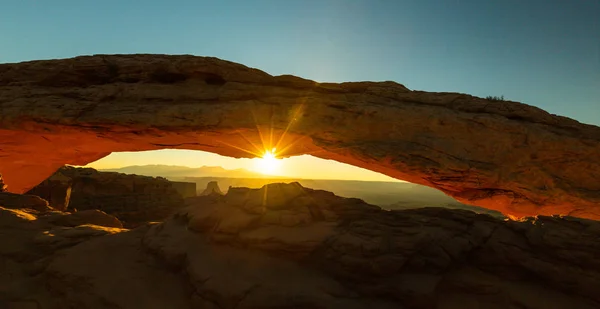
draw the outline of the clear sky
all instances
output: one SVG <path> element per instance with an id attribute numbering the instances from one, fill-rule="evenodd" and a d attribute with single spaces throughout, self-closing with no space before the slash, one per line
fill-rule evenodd
<path id="1" fill-rule="evenodd" d="M 470 93 L 477 96 L 500 95 L 587 123 L 600 125 L 600 0 L 370 0 L 366 1 L 338 0 L 209 1 L 67 0 L 44 1 L 36 0 L 3 0 L 0 9 L 0 62 L 16 62 L 28 60 L 60 58 L 99 53 L 149 53 L 188 54 L 214 56 L 258 68 L 274 75 L 291 74 L 319 81 L 395 80 L 411 89 Z M 215 160 L 213 155 L 197 154 L 208 161 Z"/>

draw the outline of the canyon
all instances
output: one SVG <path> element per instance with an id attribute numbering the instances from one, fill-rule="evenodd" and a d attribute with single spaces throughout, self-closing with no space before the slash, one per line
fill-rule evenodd
<path id="1" fill-rule="evenodd" d="M 264 308 L 535 309 L 600 308 L 600 163 L 600 129 L 522 103 L 484 99 L 464 94 L 414 91 L 394 82 L 319 83 L 292 76 L 275 76 L 235 63 L 209 57 L 142 55 L 98 55 L 0 65 L 0 308 L 199 308 L 222 309 Z M 86 165 L 113 152 L 190 148 L 238 158 L 259 157 L 272 149 L 279 158 L 304 154 L 346 163 L 440 190 L 460 202 L 502 212 L 506 217 L 458 209 L 428 207 L 389 211 L 361 200 L 305 187 L 298 182 L 265 184 L 259 188 L 231 187 L 222 191 L 215 180 L 206 180 L 207 188 L 196 197 L 196 183 L 172 182 L 164 178 L 101 172 L 64 165 Z"/>

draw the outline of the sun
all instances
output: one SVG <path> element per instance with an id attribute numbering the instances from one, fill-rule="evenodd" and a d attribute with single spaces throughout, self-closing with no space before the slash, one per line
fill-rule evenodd
<path id="1" fill-rule="evenodd" d="M 256 166 L 257 170 L 261 173 L 266 174 L 275 174 L 280 171 L 281 160 L 276 158 L 276 149 L 274 148 L 271 150 L 266 150 L 263 155 L 262 158 L 258 159 Z"/>

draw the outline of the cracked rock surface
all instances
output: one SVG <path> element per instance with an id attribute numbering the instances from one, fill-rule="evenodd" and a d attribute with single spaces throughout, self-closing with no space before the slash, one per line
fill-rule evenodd
<path id="1" fill-rule="evenodd" d="M 505 221 L 467 211 L 433 208 L 398 211 L 386 211 L 358 200 L 338 197 L 329 192 L 309 189 L 292 183 L 268 185 L 260 189 L 233 188 L 224 196 L 214 194 L 188 199 L 186 207 L 179 209 L 164 222 L 150 224 L 131 230 L 82 223 L 86 216 L 77 218 L 82 225 L 73 226 L 73 220 L 56 220 L 60 212 L 45 213 L 34 210 L 0 208 L 0 300 L 10 305 L 28 305 L 32 308 L 413 308 L 502 308 L 529 309 L 600 308 L 600 244 L 600 222 L 569 217 L 540 217 L 514 221 Z"/>
<path id="2" fill-rule="evenodd" d="M 600 219 L 600 128 L 548 113 L 535 107 L 515 102 L 487 100 L 464 94 L 414 91 L 394 82 L 319 83 L 292 76 L 275 76 L 238 64 L 210 57 L 147 55 L 101 55 L 0 65 L 0 171 L 10 192 L 23 193 L 44 180 L 64 164 L 85 165 L 113 152 L 151 150 L 167 148 L 202 150 L 233 157 L 255 157 L 275 147 L 280 157 L 308 154 L 361 167 L 404 180 L 436 188 L 464 203 L 495 209 L 513 217 L 560 214 L 595 219 Z"/>

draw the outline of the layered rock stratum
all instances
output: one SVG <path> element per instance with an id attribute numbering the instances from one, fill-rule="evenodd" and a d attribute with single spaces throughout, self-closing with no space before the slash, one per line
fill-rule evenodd
<path id="1" fill-rule="evenodd" d="M 506 221 L 468 211 L 437 208 L 428 208 L 399 211 L 386 211 L 356 199 L 341 198 L 329 192 L 304 188 L 297 183 L 268 185 L 260 189 L 232 188 L 223 196 L 215 194 L 188 199 L 186 206 L 162 223 L 151 223 L 132 230 L 122 229 L 113 217 L 98 211 L 72 214 L 0 207 L 0 306 L 4 304 L 11 308 L 217 308 L 221 309 L 268 308 L 316 308 L 473 309 L 477 308 L 562 309 L 591 309 L 600 307 L 600 243 L 600 222 L 569 217 L 540 217 L 514 221 Z"/>
<path id="2" fill-rule="evenodd" d="M 65 164 L 84 165 L 114 152 L 150 150 L 168 148 L 202 150 L 233 157 L 254 157 L 274 148 L 280 157 L 305 154 L 355 165 L 400 179 L 437 188 L 463 202 L 501 211 L 512 216 L 561 214 L 600 219 L 600 128 L 548 113 L 538 108 L 517 102 L 493 101 L 457 93 L 436 93 L 411 90 L 395 82 L 320 83 L 288 75 L 276 76 L 238 64 L 209 57 L 147 55 L 101 55 L 0 65 L 0 170 L 10 191 L 20 193 L 29 190 Z"/>

